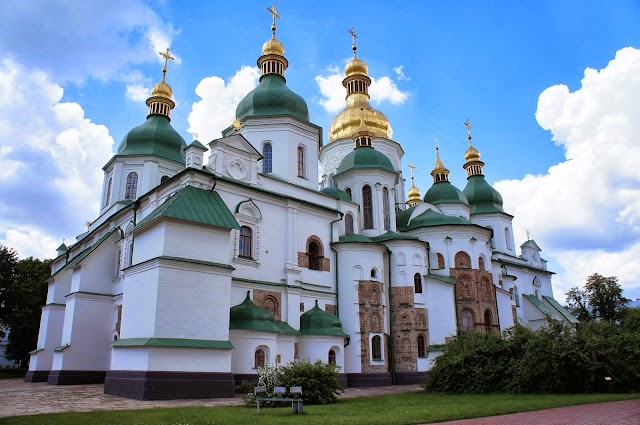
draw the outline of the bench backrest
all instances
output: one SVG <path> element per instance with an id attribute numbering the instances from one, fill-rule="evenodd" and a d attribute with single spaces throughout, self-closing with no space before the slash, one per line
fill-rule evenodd
<path id="1" fill-rule="evenodd" d="M 275 387 L 274 390 L 274 394 L 277 395 L 284 395 L 286 392 L 286 387 Z"/>
<path id="2" fill-rule="evenodd" d="M 266 386 L 258 386 L 254 388 L 254 394 L 258 395 L 256 394 L 266 393 Z"/>
<path id="3" fill-rule="evenodd" d="M 290 394 L 295 395 L 301 395 L 302 393 L 302 387 L 290 387 Z"/>

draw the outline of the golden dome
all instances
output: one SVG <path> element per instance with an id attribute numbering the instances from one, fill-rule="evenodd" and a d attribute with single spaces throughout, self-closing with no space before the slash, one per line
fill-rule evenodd
<path id="1" fill-rule="evenodd" d="M 390 123 L 383 113 L 371 107 L 365 97 L 365 99 L 348 104 L 346 108 L 334 118 L 329 128 L 329 141 L 332 142 L 339 139 L 350 138 L 359 130 L 362 119 L 368 130 L 373 133 L 373 137 L 383 137 L 391 139 L 393 132 Z"/>
<path id="2" fill-rule="evenodd" d="M 450 170 L 445 167 L 442 162 L 439 156 L 439 150 L 437 146 L 436 149 L 436 163 L 434 169 L 429 173 L 433 176 L 437 174 L 449 174 Z"/>
<path id="3" fill-rule="evenodd" d="M 480 152 L 470 144 L 469 148 L 466 151 L 464 157 L 466 161 L 466 162 L 479 161 L 480 159 Z"/>
<path id="4" fill-rule="evenodd" d="M 265 55 L 273 54 L 281 56 L 284 56 L 285 52 L 284 46 L 280 41 L 276 39 L 275 36 L 265 42 L 262 47 L 262 54 Z"/>
<path id="5" fill-rule="evenodd" d="M 344 72 L 346 76 L 357 75 L 367 75 L 368 71 L 368 67 L 365 62 L 361 60 L 354 57 L 353 59 L 349 61 L 345 67 Z"/>
<path id="6" fill-rule="evenodd" d="M 164 97 L 170 99 L 172 95 L 172 88 L 165 82 L 163 77 L 163 80 L 162 80 L 155 85 L 154 86 L 151 92 L 151 96 Z"/>
<path id="7" fill-rule="evenodd" d="M 412 184 L 412 186 L 409 190 L 408 193 L 408 197 L 409 201 L 414 201 L 418 200 L 418 202 L 421 198 L 421 193 L 420 191 L 416 186 Z"/>

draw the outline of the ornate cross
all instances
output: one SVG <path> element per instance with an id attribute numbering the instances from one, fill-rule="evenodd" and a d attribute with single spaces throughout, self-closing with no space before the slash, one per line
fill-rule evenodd
<path id="1" fill-rule="evenodd" d="M 470 132 L 471 128 L 471 124 L 469 123 L 468 116 L 467 119 L 464 124 L 467 128 L 468 132 L 468 139 L 471 140 L 471 134 Z"/>
<path id="2" fill-rule="evenodd" d="M 347 31 L 350 33 L 352 37 L 352 42 L 354 46 L 356 44 L 356 40 L 358 37 L 353 27 Z"/>
<path id="3" fill-rule="evenodd" d="M 163 69 L 163 80 L 164 78 L 164 74 L 166 74 L 167 70 L 168 61 L 171 60 L 175 60 L 175 57 L 171 56 L 169 47 L 168 49 L 167 47 L 166 52 L 159 52 L 160 55 L 164 58 L 165 58 L 165 63 Z"/>
<path id="4" fill-rule="evenodd" d="M 413 161 L 411 161 L 408 167 L 411 169 L 411 177 L 413 181 L 414 178 L 414 171 L 416 167 L 412 162 Z"/>
<path id="5" fill-rule="evenodd" d="M 267 7 L 267 9 L 272 15 L 273 20 L 272 23 L 272 30 L 275 31 L 276 27 L 276 18 L 280 19 L 281 18 L 279 14 L 277 13 L 276 8 L 276 4 L 272 4 L 274 5 L 270 8 L 271 7 Z"/>

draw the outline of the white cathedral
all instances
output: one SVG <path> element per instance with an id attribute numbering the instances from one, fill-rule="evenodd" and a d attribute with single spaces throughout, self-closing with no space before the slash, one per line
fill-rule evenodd
<path id="1" fill-rule="evenodd" d="M 37 342 L 26 381 L 59 385 L 104 382 L 104 393 L 139 399 L 233 397 L 236 383 L 257 378 L 256 367 L 307 359 L 337 364 L 343 386 L 377 386 L 423 382 L 433 360 L 459 332 L 499 332 L 520 323 L 535 329 L 552 320 L 577 322 L 553 297 L 551 275 L 535 241 L 526 240 L 517 252 L 512 229 L 513 216 L 504 211 L 501 195 L 486 182 L 479 151 L 473 146 L 467 121 L 469 148 L 464 154 L 467 183 L 463 191 L 449 183 L 449 172 L 436 153 L 433 182 L 423 199 L 413 182 L 405 198 L 401 144 L 392 139 L 392 129 L 384 114 L 370 106 L 368 66 L 355 55 L 344 70 L 347 107 L 333 119 L 325 146 L 322 128 L 310 121 L 306 101 L 287 87 L 284 74 L 288 64 L 282 43 L 276 39 L 275 17 L 272 38 L 265 42 L 257 62 L 262 74 L 259 85 L 237 105 L 235 122 L 207 147 L 195 140 L 189 146 L 170 124 L 172 88 L 165 82 L 167 51 L 162 80 L 152 88 L 147 120 L 124 136 L 116 154 L 105 164 L 100 214 L 72 246 L 61 245 L 53 264 Z"/>

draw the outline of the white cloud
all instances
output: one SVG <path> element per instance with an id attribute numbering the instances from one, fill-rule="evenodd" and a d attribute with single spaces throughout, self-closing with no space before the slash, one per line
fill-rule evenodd
<path id="1" fill-rule="evenodd" d="M 6 158 L 13 150 L 13 148 L 6 146 L 2 146 L 0 149 L 0 180 L 6 179 L 12 177 L 20 168 L 24 167 L 24 163 L 12 159 Z"/>
<path id="2" fill-rule="evenodd" d="M 130 100 L 137 101 L 143 101 L 147 99 L 150 95 L 151 89 L 142 85 L 144 84 L 135 83 L 133 84 L 126 84 L 126 98 Z"/>
<path id="3" fill-rule="evenodd" d="M 345 107 L 346 90 L 342 85 L 342 81 L 344 76 L 337 67 L 333 66 L 328 69 L 328 75 L 319 75 L 315 77 L 317 83 L 322 97 L 318 102 L 328 113 L 337 113 Z M 400 90 L 392 79 L 388 76 L 384 76 L 379 78 L 370 77 L 372 81 L 369 90 L 370 100 L 376 105 L 380 105 L 382 102 L 387 101 L 395 105 L 404 103 L 408 97 L 410 93 Z"/>
<path id="4" fill-rule="evenodd" d="M 43 72 L 31 72 L 11 60 L 6 59 L 0 63 L 0 85 L 9 89 L 21 101 L 1 105 L 0 122 L 8 122 L 12 125 L 0 125 L 0 138 L 3 142 L 2 156 L 11 155 L 11 159 L 29 165 L 16 167 L 10 180 L 0 179 L 0 235 L 7 245 L 13 246 L 23 255 L 32 255 L 38 247 L 37 241 L 41 240 L 39 256 L 50 256 L 55 253 L 43 251 L 51 248 L 45 242 L 53 239 L 52 235 L 73 236 L 83 230 L 82 222 L 95 216 L 99 209 L 99 199 L 102 182 L 102 167 L 112 155 L 113 141 L 106 127 L 94 123 L 85 117 L 82 107 L 78 103 L 62 102 L 63 90 Z"/>
<path id="5" fill-rule="evenodd" d="M 55 250 L 63 241 L 57 241 L 50 236 L 34 229 L 22 228 L 13 228 L 8 230 L 4 233 L 4 237 L 0 241 L 0 245 L 6 246 L 15 249 L 20 258 L 33 257 L 43 259 L 47 258 L 49 259 L 53 258 L 57 255 Z"/>
<path id="6" fill-rule="evenodd" d="M 189 132 L 198 134 L 199 140 L 205 144 L 214 139 L 221 137 L 221 131 L 230 126 L 234 118 L 236 106 L 245 96 L 249 92 L 257 86 L 260 73 L 257 67 L 242 66 L 227 83 L 220 77 L 212 76 L 202 79 L 195 89 L 196 94 L 202 99 L 197 102 L 193 103 L 188 119 L 190 125 Z"/>
<path id="7" fill-rule="evenodd" d="M 393 69 L 397 76 L 399 81 L 410 81 L 410 78 L 405 75 L 403 71 L 404 65 L 399 65 L 398 67 L 394 67 Z"/>
<path id="8" fill-rule="evenodd" d="M 617 52 L 616 57 L 603 70 L 586 69 L 581 88 L 572 93 L 565 85 L 551 86 L 540 95 L 536 117 L 541 127 L 551 131 L 553 141 L 565 149 L 565 161 L 551 167 L 545 175 L 527 175 L 523 179 L 497 182 L 495 186 L 503 194 L 506 210 L 515 215 L 514 223 L 516 236 L 523 240 L 526 227 L 548 254 L 556 258 L 562 269 L 555 280 L 557 295 L 563 295 L 569 287 L 583 284 L 587 275 L 596 272 L 618 276 L 622 285 L 627 288 L 637 287 L 640 267 L 640 168 L 636 165 L 640 154 L 640 110 L 636 107 L 640 94 L 640 49 L 626 48 Z"/>

